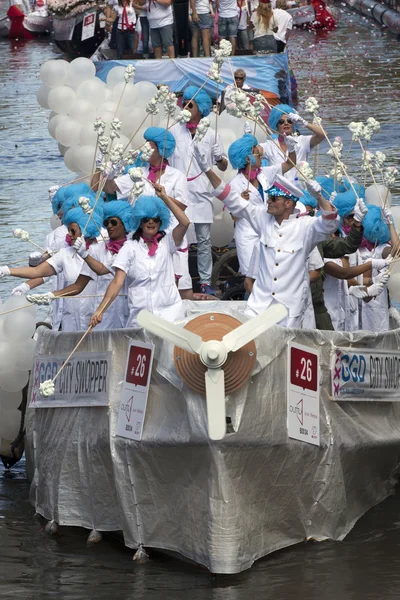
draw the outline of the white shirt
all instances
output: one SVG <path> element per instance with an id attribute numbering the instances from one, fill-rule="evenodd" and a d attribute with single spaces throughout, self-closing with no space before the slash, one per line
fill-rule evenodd
<path id="1" fill-rule="evenodd" d="M 66 240 L 66 235 L 68 234 L 68 230 L 65 225 L 61 225 L 47 235 L 44 247 L 51 254 L 57 252 L 64 247 L 68 247 Z M 63 299 L 59 299 L 59 300 L 52 302 L 51 308 L 52 320 L 52 326 L 55 331 L 58 331 L 61 323 L 63 304 Z M 53 291 L 61 289 L 64 287 L 64 276 L 62 271 L 61 271 L 52 278 L 52 289 Z"/>
<path id="2" fill-rule="evenodd" d="M 71 299 L 63 298 L 62 305 L 61 325 L 63 331 L 76 331 L 88 329 L 90 319 L 93 313 L 93 298 L 82 298 L 76 296 Z M 63 272 L 63 288 L 75 283 L 80 273 L 83 264 L 83 260 L 76 252 L 74 248 L 68 246 L 63 248 L 47 261 L 53 268 L 57 274 Z M 93 295 L 95 287 L 91 282 L 85 287 L 84 295 Z M 53 300 L 54 304 L 61 300 Z M 53 329 L 55 329 L 54 322 Z"/>
<path id="3" fill-rule="evenodd" d="M 254 39 L 265 36 L 273 36 L 273 27 L 275 26 L 273 17 L 272 15 L 269 22 L 269 26 L 270 27 L 266 28 L 263 20 L 258 18 L 257 12 L 253 12 L 250 19 L 254 26 Z"/>
<path id="4" fill-rule="evenodd" d="M 279 225 L 274 216 L 267 213 L 264 207 L 256 206 L 244 200 L 232 190 L 224 202 L 233 215 L 246 218 L 258 234 L 261 242 L 260 247 L 260 266 L 257 278 L 248 302 L 246 310 L 249 314 L 259 314 L 267 309 L 274 300 L 285 305 L 288 310 L 290 318 L 298 317 L 301 313 L 309 285 L 308 266 L 307 261 L 312 249 L 337 229 L 339 221 L 336 213 L 326 213 L 314 218 L 303 217 L 297 218 L 298 210 Z"/>
<path id="5" fill-rule="evenodd" d="M 195 5 L 196 13 L 199 14 L 207 14 L 211 12 L 210 9 L 210 4 L 209 0 L 195 0 Z"/>
<path id="6" fill-rule="evenodd" d="M 171 233 L 167 233 L 160 241 L 156 252 L 153 256 L 149 256 L 149 248 L 143 240 L 128 240 L 117 255 L 113 264 L 113 268 L 118 268 L 127 273 L 129 314 L 127 327 L 137 327 L 137 315 L 142 309 L 146 309 L 173 322 L 183 318 L 183 305 L 175 281 L 172 255 L 178 248 L 175 244 Z"/>
<path id="7" fill-rule="evenodd" d="M 263 167 L 257 178 L 263 189 L 264 199 L 259 192 L 251 183 L 248 187 L 248 182 L 243 173 L 238 173 L 230 183 L 231 188 L 240 194 L 248 188 L 249 194 L 249 202 L 257 206 L 262 206 L 266 210 L 267 191 L 273 184 L 277 174 L 282 175 L 282 171 L 281 166 L 276 165 L 271 167 Z M 259 235 L 245 218 L 240 218 L 235 224 L 234 235 L 239 263 L 240 270 L 241 274 L 250 276 L 248 272 L 254 246 L 259 244 Z"/>
<path id="8" fill-rule="evenodd" d="M 112 266 L 117 256 L 109 251 L 106 247 L 105 243 L 100 243 L 96 244 L 92 244 L 89 249 L 89 255 L 104 265 L 110 271 L 108 274 L 99 276 L 91 270 L 88 264 L 84 261 L 80 274 L 91 278 L 93 282 L 93 293 L 99 297 L 93 298 L 92 307 L 93 312 L 96 310 L 102 301 L 108 287 L 115 275 L 115 271 Z M 102 321 L 95 327 L 98 330 L 125 328 L 129 313 L 128 306 L 128 287 L 126 279 L 120 291 L 118 296 L 103 314 Z M 84 292 L 86 294 L 87 286 Z"/>
<path id="9" fill-rule="evenodd" d="M 240 9 L 240 5 L 239 8 L 239 25 L 238 29 L 241 30 L 247 30 L 247 22 L 248 14 L 247 1 L 245 1 L 245 2 L 241 8 L 241 12 Z"/>
<path id="10" fill-rule="evenodd" d="M 381 294 L 373 299 L 369 302 L 361 302 L 361 329 L 376 332 L 384 332 L 389 330 L 389 313 L 387 288 L 385 287 Z M 369 261 L 373 258 L 382 258 L 382 252 L 389 244 L 382 244 L 370 251 L 364 247 L 360 247 L 358 251 L 362 264 Z M 372 277 L 374 278 L 378 273 L 377 269 L 373 269 Z"/>
<path id="11" fill-rule="evenodd" d="M 124 7 L 119 5 L 118 0 L 109 0 L 108 5 L 112 7 L 117 14 L 117 18 L 118 22 L 117 27 L 120 30 L 126 30 L 126 26 L 122 27 L 122 18 Z M 133 6 L 126 6 L 126 11 L 128 19 L 128 25 L 136 25 L 136 12 Z"/>
<path id="12" fill-rule="evenodd" d="M 172 5 L 166 6 L 161 5 L 155 0 L 148 0 L 147 5 L 147 16 L 150 28 L 153 29 L 162 27 L 173 24 L 173 12 Z"/>
<path id="13" fill-rule="evenodd" d="M 187 215 L 192 222 L 197 223 L 213 223 L 213 198 L 212 187 L 206 176 L 201 170 L 196 160 L 193 155 L 193 148 L 192 137 L 185 124 L 176 124 L 170 130 L 176 141 L 176 147 L 174 153 L 169 159 L 171 166 L 181 171 L 187 180 L 188 194 L 188 204 Z M 211 164 L 216 164 L 212 157 L 212 148 L 214 144 L 215 136 L 215 131 L 210 127 L 200 144 L 208 159 Z M 226 158 L 223 146 L 219 135 L 217 135 L 217 142 L 220 154 Z"/>
<path id="14" fill-rule="evenodd" d="M 268 160 L 271 165 L 280 164 L 288 159 L 288 153 L 285 153 L 280 149 L 278 140 L 274 140 L 278 146 L 278 148 L 270 139 L 265 142 L 260 144 L 263 150 L 263 157 L 268 159 Z M 303 161 L 307 161 L 311 150 L 310 142 L 312 136 L 307 136 L 301 135 L 296 137 L 296 161 L 297 165 Z M 298 173 L 293 166 L 289 171 L 285 173 L 285 177 L 293 181 L 294 180 L 298 179 Z"/>
<path id="15" fill-rule="evenodd" d="M 239 12 L 239 9 L 237 4 L 237 0 L 219 0 L 218 16 L 222 18 L 232 18 L 238 16 Z"/>
<path id="16" fill-rule="evenodd" d="M 308 277 L 308 285 L 305 289 L 304 306 L 302 311 L 304 315 L 302 326 L 303 329 L 315 329 L 316 326 L 315 315 L 312 299 L 311 286 L 310 277 Z M 324 264 L 320 253 L 317 247 L 314 247 L 310 254 L 308 258 L 308 274 L 312 271 L 319 270 L 323 268 Z"/>
<path id="17" fill-rule="evenodd" d="M 286 43 L 286 34 L 288 29 L 291 30 L 293 26 L 293 17 L 285 10 L 277 8 L 273 10 L 274 20 L 275 24 L 279 31 L 273 33 L 275 39 Z"/>

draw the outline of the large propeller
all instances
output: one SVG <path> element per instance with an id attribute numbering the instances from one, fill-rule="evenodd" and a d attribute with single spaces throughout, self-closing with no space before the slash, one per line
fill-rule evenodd
<path id="1" fill-rule="evenodd" d="M 230 352 L 236 352 L 248 344 L 265 331 L 285 318 L 288 314 L 286 308 L 280 304 L 274 304 L 264 312 L 233 329 L 223 336 L 221 340 L 213 340 L 204 341 L 201 336 L 187 329 L 163 319 L 145 310 L 141 311 L 137 318 L 138 322 L 143 328 L 192 354 L 197 354 L 202 364 L 206 367 L 205 376 L 205 385 L 207 405 L 208 433 L 211 440 L 220 440 L 225 436 L 226 428 L 225 399 L 225 377 L 223 366 L 226 362 Z"/>

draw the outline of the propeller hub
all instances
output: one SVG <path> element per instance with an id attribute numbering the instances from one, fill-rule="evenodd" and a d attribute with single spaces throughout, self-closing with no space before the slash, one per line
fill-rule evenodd
<path id="1" fill-rule="evenodd" d="M 216 368 L 221 366 L 225 363 L 228 354 L 225 347 L 223 343 L 216 340 L 211 340 L 203 343 L 200 353 L 200 359 L 203 364 L 207 367 Z"/>

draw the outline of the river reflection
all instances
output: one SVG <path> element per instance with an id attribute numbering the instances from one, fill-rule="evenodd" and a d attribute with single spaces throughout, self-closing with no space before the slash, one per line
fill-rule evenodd
<path id="1" fill-rule="evenodd" d="M 284 550 L 258 561 L 251 570 L 236 576 L 213 576 L 201 568 L 155 553 L 149 563 L 140 566 L 132 561 L 132 551 L 110 537 L 92 548 L 86 548 L 87 531 L 68 527 L 56 538 L 48 537 L 28 500 L 29 485 L 25 478 L 24 465 L 20 462 L 8 477 L 0 467 L 0 597 L 7 599 L 34 600 L 53 597 L 71 600 L 92 599 L 149 600 L 164 597 L 174 600 L 237 600 L 245 598 L 284 600 L 397 600 L 400 594 L 400 519 L 399 496 L 392 497 L 368 513 L 343 542 L 308 543 Z M 341 135 L 348 149 L 350 143 L 347 123 L 373 116 L 383 123 L 382 130 L 372 139 L 371 150 L 384 149 L 390 157 L 390 164 L 396 165 L 399 159 L 400 107 L 398 100 L 400 88 L 400 56 L 398 43 L 395 38 L 367 19 L 349 11 L 339 4 L 342 14 L 338 29 L 325 36 L 295 31 L 290 42 L 290 60 L 298 81 L 300 100 L 312 95 L 319 99 L 323 119 L 331 136 Z M 57 151 L 57 144 L 47 133 L 47 112 L 38 107 L 35 94 L 39 86 L 38 72 L 42 62 L 54 56 L 55 48 L 49 41 L 11 42 L 0 39 L 0 156 L 1 174 L 0 203 L 0 264 L 6 264 L 23 259 L 31 249 L 11 235 L 12 228 L 18 226 L 28 229 L 32 238 L 40 243 L 45 237 L 51 212 L 47 192 L 49 185 L 69 181 L 71 177 Z M 348 163 L 353 174 L 359 176 L 359 152 L 351 153 Z M 9 278 L 0 284 L 0 298 L 5 299 L 15 283 Z M 320 163 L 328 166 L 324 154 L 328 147 L 321 146 Z"/>

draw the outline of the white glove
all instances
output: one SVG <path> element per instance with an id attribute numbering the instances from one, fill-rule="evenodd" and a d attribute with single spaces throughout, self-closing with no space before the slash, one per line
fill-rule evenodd
<path id="1" fill-rule="evenodd" d="M 0 279 L 5 276 L 10 275 L 10 270 L 8 266 L 0 266 Z"/>
<path id="2" fill-rule="evenodd" d="M 339 194 L 335 191 L 333 191 L 329 197 L 329 202 L 334 203 L 334 200 L 337 198 L 335 197 Z"/>
<path id="3" fill-rule="evenodd" d="M 387 268 L 385 269 L 383 269 L 374 279 L 374 283 L 381 283 L 385 286 L 388 282 L 390 278 L 390 273 Z"/>
<path id="4" fill-rule="evenodd" d="M 246 134 L 252 134 L 252 129 L 250 123 L 247 121 L 246 120 L 243 129 L 243 133 Z"/>
<path id="5" fill-rule="evenodd" d="M 372 285 L 367 288 L 367 293 L 368 297 L 376 297 L 381 294 L 385 286 L 383 283 L 373 283 Z"/>
<path id="6" fill-rule="evenodd" d="M 27 283 L 23 283 L 13 289 L 12 291 L 12 295 L 15 296 L 21 296 L 26 294 L 30 289 L 29 285 Z"/>
<path id="7" fill-rule="evenodd" d="M 220 145 L 217 143 L 212 145 L 212 156 L 215 163 L 219 162 L 222 158 L 222 155 Z"/>
<path id="8" fill-rule="evenodd" d="M 42 253 L 38 252 L 32 252 L 29 256 L 29 266 L 31 267 L 35 267 L 41 264 L 44 260 Z"/>
<path id="9" fill-rule="evenodd" d="M 349 295 L 351 295 L 355 297 L 356 298 L 361 299 L 367 297 L 368 295 L 364 287 L 362 286 L 351 286 L 349 289 Z"/>
<path id="10" fill-rule="evenodd" d="M 354 219 L 361 224 L 368 211 L 365 203 L 363 199 L 359 198 L 355 206 L 354 213 Z"/>
<path id="11" fill-rule="evenodd" d="M 56 185 L 52 186 L 48 189 L 48 190 L 50 202 L 52 201 L 60 186 Z"/>
<path id="12" fill-rule="evenodd" d="M 284 135 L 284 141 L 287 147 L 288 153 L 294 152 L 296 151 L 297 143 L 296 138 L 292 136 L 288 135 Z"/>
<path id="13" fill-rule="evenodd" d="M 49 305 L 51 301 L 52 301 L 56 298 L 52 292 L 47 292 L 49 293 L 27 295 L 26 297 L 28 301 L 34 304 L 41 305 Z"/>
<path id="14" fill-rule="evenodd" d="M 393 259 L 390 257 L 391 258 L 383 259 L 373 259 L 371 260 L 372 266 L 372 268 L 377 270 L 380 271 L 386 267 L 388 267 L 391 263 Z"/>
<path id="15" fill-rule="evenodd" d="M 306 126 L 307 126 L 307 121 L 297 113 L 291 113 L 287 114 L 287 117 L 295 124 Z"/>
<path id="16" fill-rule="evenodd" d="M 392 213 L 389 208 L 384 208 L 383 211 L 383 220 L 387 225 L 392 224 L 393 224 L 393 220 Z"/>
<path id="17" fill-rule="evenodd" d="M 319 195 L 321 192 L 321 187 L 319 183 L 315 180 L 310 180 L 306 182 L 307 191 L 309 192 L 311 196 L 317 199 L 318 199 Z"/>
<path id="18" fill-rule="evenodd" d="M 86 248 L 86 243 L 85 239 L 82 235 L 81 237 L 77 238 L 73 246 L 79 255 L 80 256 L 84 259 L 88 256 L 88 252 Z"/>
<path id="19" fill-rule="evenodd" d="M 204 174 L 210 170 L 211 170 L 211 165 L 203 149 L 199 146 L 200 145 L 194 144 L 194 157 L 197 162 L 199 167 Z"/>

